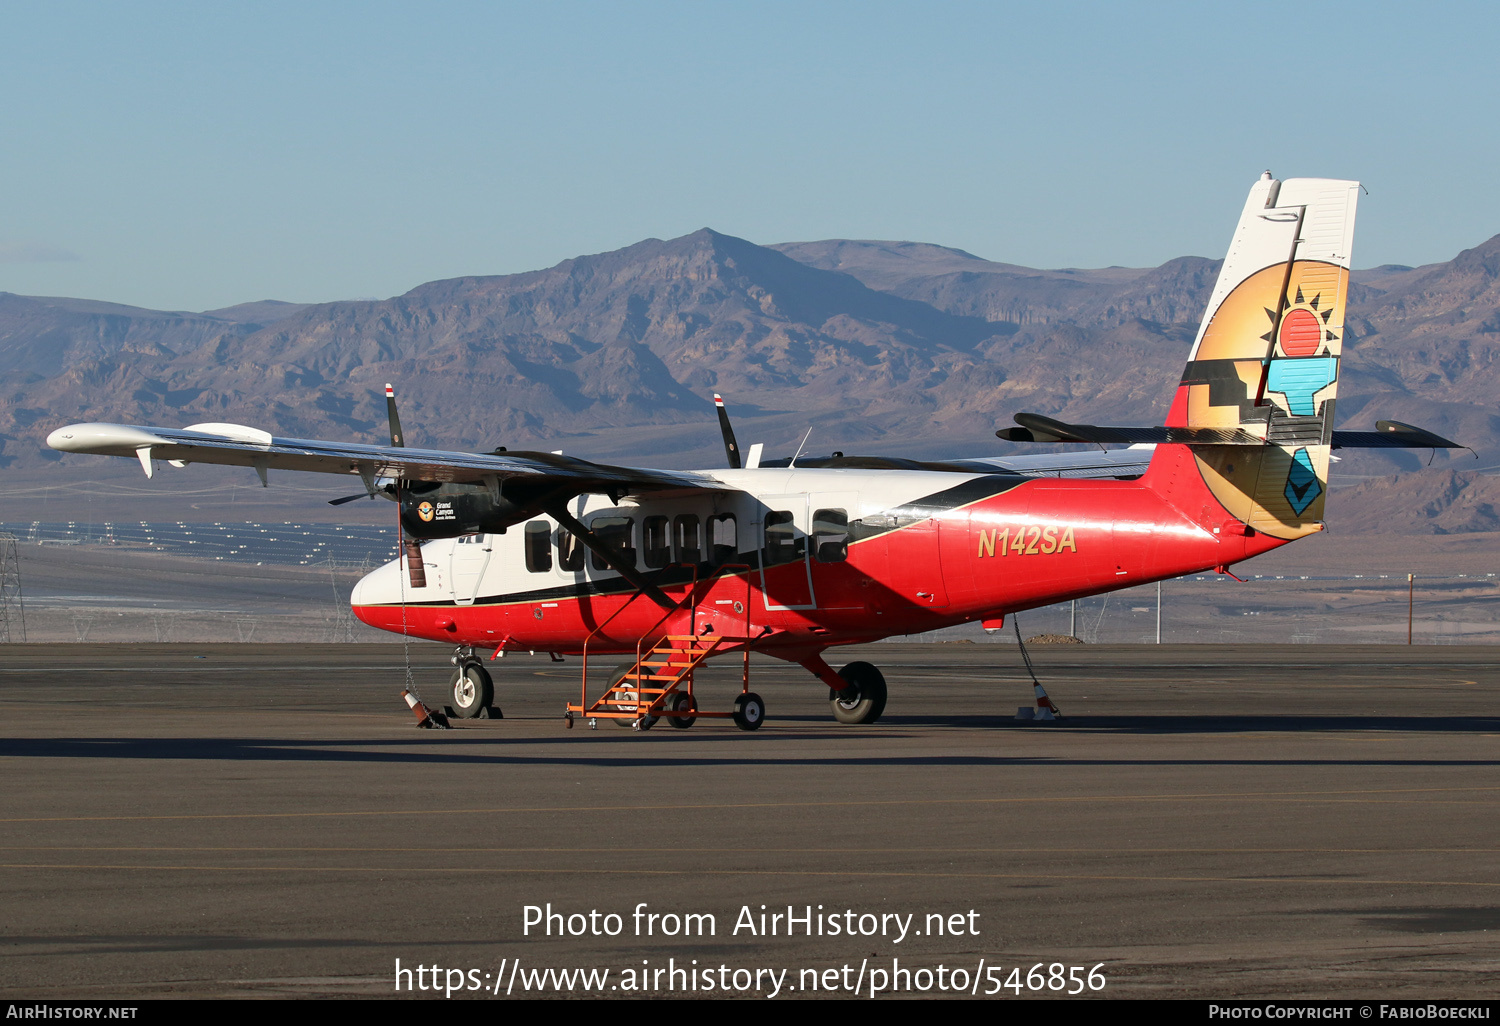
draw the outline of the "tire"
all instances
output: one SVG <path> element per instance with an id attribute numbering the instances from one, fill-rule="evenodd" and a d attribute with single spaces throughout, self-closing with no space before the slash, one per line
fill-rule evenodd
<path id="1" fill-rule="evenodd" d="M 634 690 L 623 690 L 615 694 L 621 704 L 615 707 L 616 712 L 633 712 L 639 707 L 630 703 L 639 701 L 639 693 Z M 619 664 L 611 674 L 609 686 L 612 690 L 634 667 L 633 663 Z M 630 718 L 611 718 L 616 725 L 625 729 L 633 729 L 637 720 Z M 656 722 L 657 717 L 647 717 L 648 722 L 642 721 L 645 730 Z"/>
<path id="2" fill-rule="evenodd" d="M 885 680 L 878 668 L 868 662 L 853 662 L 839 670 L 839 676 L 849 683 L 843 691 L 830 691 L 830 704 L 835 721 L 846 724 L 870 724 L 876 722 L 884 710 L 887 699 L 887 689 Z"/>
<path id="3" fill-rule="evenodd" d="M 696 716 L 680 714 L 696 712 L 696 703 L 693 696 L 685 692 L 677 692 L 669 700 L 668 722 L 674 727 L 680 729 L 686 729 L 692 726 L 696 720 Z"/>
<path id="4" fill-rule="evenodd" d="M 762 698 L 753 692 L 744 692 L 737 697 L 734 704 L 733 715 L 734 721 L 739 728 L 746 731 L 753 731 L 759 728 L 765 719 L 765 708 Z"/>
<path id="5" fill-rule="evenodd" d="M 454 673 L 450 683 L 451 705 L 457 717 L 467 719 L 480 716 L 493 703 L 493 682 L 486 669 L 478 663 L 464 663 Z"/>

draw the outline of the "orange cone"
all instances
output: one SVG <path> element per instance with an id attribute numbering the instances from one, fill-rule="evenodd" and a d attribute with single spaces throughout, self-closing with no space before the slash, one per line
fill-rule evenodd
<path id="1" fill-rule="evenodd" d="M 448 729 L 449 725 L 444 714 L 428 708 L 412 692 L 403 690 L 402 696 L 416 717 L 416 724 L 419 728 L 432 729 Z"/>
<path id="2" fill-rule="evenodd" d="M 1049 698 L 1041 684 L 1037 682 L 1034 686 L 1036 705 L 1039 711 L 1038 719 L 1062 718 L 1062 713 Z"/>

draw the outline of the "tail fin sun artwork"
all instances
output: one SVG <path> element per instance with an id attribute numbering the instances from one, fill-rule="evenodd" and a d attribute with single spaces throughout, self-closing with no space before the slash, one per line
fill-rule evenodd
<path id="1" fill-rule="evenodd" d="M 762 460 L 758 443 L 742 458 L 722 399 L 716 396 L 728 467 L 687 472 L 608 465 L 543 451 L 449 452 L 407 446 L 389 385 L 389 446 L 284 438 L 235 424 L 197 424 L 183 429 L 88 423 L 59 427 L 47 439 L 53 449 L 138 459 L 149 477 L 156 461 L 247 465 L 266 483 L 272 469 L 357 476 L 366 494 L 398 502 L 401 556 L 364 577 L 351 595 L 354 614 L 371 626 L 456 647 L 451 707 L 461 717 L 482 715 L 491 707 L 492 682 L 476 652 L 539 651 L 584 655 L 583 689 L 564 714 L 647 728 L 662 718 L 678 728 L 719 715 L 750 731 L 764 722 L 765 704 L 749 687 L 750 651 L 798 663 L 829 690 L 831 714 L 843 723 L 873 723 L 886 706 L 886 682 L 876 666 L 858 661 L 835 671 L 823 656 L 831 648 L 976 621 L 995 626 L 1015 612 L 1235 564 L 1321 530 L 1332 450 L 1341 447 L 1453 447 L 1457 444 L 1410 425 L 1382 420 L 1374 433 L 1333 430 L 1359 183 L 1324 179 L 1275 180 L 1268 172 L 1252 186 L 1164 425 L 1144 427 L 1079 426 L 1024 412 L 996 435 L 1013 442 L 1088 443 L 1092 451 L 927 462 L 868 455 Z M 706 660 L 729 656 L 744 662 L 744 681 L 731 711 L 699 710 L 692 675 Z M 590 657 L 626 656 L 607 683 L 590 687 Z"/>

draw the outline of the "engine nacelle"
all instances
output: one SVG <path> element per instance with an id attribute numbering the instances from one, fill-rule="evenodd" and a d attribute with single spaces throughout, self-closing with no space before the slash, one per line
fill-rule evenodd
<path id="1" fill-rule="evenodd" d="M 512 479 L 496 487 L 484 484 L 407 481 L 399 486 L 401 523 L 408 537 L 419 539 L 451 538 L 474 533 L 503 533 L 508 527 L 540 515 L 543 501 L 571 498 L 569 489 L 545 488 Z"/>

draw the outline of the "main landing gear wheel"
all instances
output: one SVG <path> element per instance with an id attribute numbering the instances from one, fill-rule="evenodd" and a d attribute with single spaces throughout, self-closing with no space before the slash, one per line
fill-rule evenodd
<path id="1" fill-rule="evenodd" d="M 854 662 L 837 671 L 848 684 L 841 692 L 830 689 L 830 701 L 832 713 L 836 721 L 846 724 L 865 724 L 874 723 L 884 711 L 887 699 L 887 689 L 885 680 L 878 668 L 868 662 Z"/>
<path id="2" fill-rule="evenodd" d="M 674 727 L 680 729 L 687 729 L 695 723 L 696 717 L 692 715 L 697 709 L 693 696 L 685 692 L 675 692 L 668 701 L 668 721 Z"/>
<path id="3" fill-rule="evenodd" d="M 452 708 L 459 718 L 475 718 L 491 706 L 493 699 L 493 682 L 487 670 L 478 663 L 465 663 L 456 670 L 451 681 Z"/>
<path id="4" fill-rule="evenodd" d="M 634 712 L 638 710 L 639 692 L 633 689 L 624 689 L 613 693 L 617 703 L 614 707 L 615 711 L 624 712 Z M 643 719 L 621 718 L 611 718 L 617 726 L 627 729 L 648 729 L 657 722 L 657 717 L 647 717 Z M 610 677 L 609 688 L 613 689 L 634 667 L 633 662 L 616 666 Z"/>
<path id="5" fill-rule="evenodd" d="M 753 692 L 745 692 L 736 697 L 733 710 L 733 720 L 740 729 L 747 731 L 754 731 L 764 722 L 765 714 L 765 708 L 762 698 Z"/>

